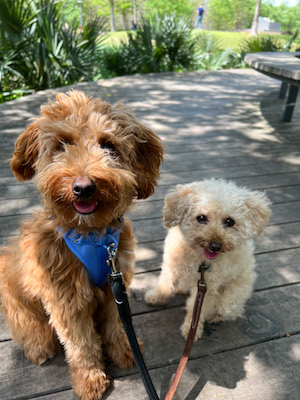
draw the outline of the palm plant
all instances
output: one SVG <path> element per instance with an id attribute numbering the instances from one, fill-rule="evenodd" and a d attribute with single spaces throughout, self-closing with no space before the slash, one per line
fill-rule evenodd
<path id="1" fill-rule="evenodd" d="M 224 50 L 220 38 L 213 34 L 209 32 L 201 32 L 197 37 L 196 55 L 197 57 L 197 69 L 202 70 L 216 70 L 228 68 L 240 68 L 245 66 L 237 53 L 233 50 L 229 48 Z"/>
<path id="2" fill-rule="evenodd" d="M 167 15 L 162 18 L 157 18 L 154 24 L 154 38 L 156 45 L 156 52 L 161 55 L 160 61 L 163 65 L 163 69 L 167 71 L 182 70 L 191 70 L 195 65 L 195 49 L 197 40 L 191 36 L 191 30 L 188 21 L 183 18 L 179 19 L 172 15 L 170 16 Z"/>
<path id="3" fill-rule="evenodd" d="M 244 58 L 247 53 L 262 52 L 274 52 L 291 51 L 292 46 L 299 33 L 297 29 L 291 38 L 285 41 L 284 40 L 275 38 L 269 35 L 259 35 L 256 37 L 252 37 L 243 41 L 240 46 L 238 52 L 242 60 L 244 60 Z M 295 51 L 298 50 L 296 46 Z"/>
<path id="4" fill-rule="evenodd" d="M 96 70 L 101 47 L 104 37 L 101 33 L 104 28 L 104 21 L 98 18 L 87 24 L 81 32 L 72 27 L 67 31 L 63 29 L 64 23 L 61 11 L 61 4 L 53 0 L 2 0 L 0 11 L 0 33 L 1 37 L 0 54 L 0 87 L 3 101 L 6 96 L 11 97 L 15 90 L 20 87 L 24 90 L 37 90 L 61 86 L 84 80 L 92 80 Z"/>
<path id="5" fill-rule="evenodd" d="M 262 52 L 263 51 L 268 52 L 277 51 L 281 51 L 282 47 L 282 41 L 270 35 L 257 35 L 259 36 L 254 36 L 244 40 L 241 44 L 239 50 L 242 53 Z"/>
<path id="6" fill-rule="evenodd" d="M 135 32 L 129 34 L 128 42 L 123 42 L 120 46 L 115 46 L 113 50 L 108 48 L 104 50 L 101 67 L 105 76 L 110 76 L 141 73 L 150 73 L 170 71 L 191 70 L 195 65 L 195 53 L 194 51 L 196 40 L 191 37 L 191 31 L 187 22 L 183 19 L 179 19 L 174 16 L 158 17 L 151 22 L 144 20 L 140 28 Z"/>

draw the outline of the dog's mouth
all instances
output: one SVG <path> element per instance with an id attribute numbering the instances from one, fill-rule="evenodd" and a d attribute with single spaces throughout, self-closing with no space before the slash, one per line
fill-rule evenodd
<path id="1" fill-rule="evenodd" d="M 97 201 L 87 200 L 79 200 L 75 202 L 74 201 L 73 205 L 76 211 L 81 214 L 90 214 L 94 212 L 97 208 L 98 207 L 98 203 Z"/>
<path id="2" fill-rule="evenodd" d="M 210 260 L 214 260 L 219 254 L 219 252 L 213 252 L 207 249 L 204 249 L 204 253 L 205 257 L 209 259 Z"/>

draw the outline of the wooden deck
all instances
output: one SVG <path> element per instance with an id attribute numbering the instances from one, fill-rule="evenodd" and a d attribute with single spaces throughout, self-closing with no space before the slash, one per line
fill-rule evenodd
<path id="1" fill-rule="evenodd" d="M 273 213 L 266 231 L 256 240 L 257 279 L 255 292 L 247 305 L 245 319 L 206 326 L 204 337 L 194 345 L 191 356 L 174 400 L 214 399 L 233 400 L 298 400 L 300 391 L 300 187 L 300 109 L 296 106 L 292 123 L 279 122 L 284 101 L 278 99 L 279 82 L 251 70 L 224 70 L 219 72 L 198 72 L 127 77 L 77 85 L 76 87 L 110 102 L 125 99 L 139 117 L 164 139 L 166 158 L 162 169 L 159 187 L 150 199 L 138 203 L 130 213 L 138 240 L 136 273 L 132 286 L 131 306 L 134 314 L 133 321 L 138 335 L 144 342 L 144 356 L 160 398 L 164 398 L 185 344 L 178 329 L 184 317 L 184 297 L 176 296 L 167 307 L 154 308 L 145 304 L 143 297 L 146 289 L 155 284 L 159 272 L 165 230 L 162 225 L 163 197 L 172 185 L 210 177 L 222 177 L 254 189 L 265 190 L 271 201 Z M 0 105 L 1 144 L 0 151 L 0 175 L 1 189 L 0 212 L 0 245 L 9 237 L 16 234 L 21 218 L 38 205 L 38 194 L 32 183 L 19 184 L 14 178 L 9 168 L 8 158 L 12 155 L 14 142 L 31 118 L 38 115 L 40 106 L 49 98 L 54 98 L 55 91 L 46 91 L 15 101 Z M 67 400 L 76 398 L 71 387 L 68 367 L 62 354 L 41 366 L 34 366 L 26 360 L 22 352 L 12 341 L 2 319 L 0 317 L 0 400 L 18 399 Z M 113 385 L 103 398 L 111 400 L 142 400 L 148 398 L 136 369 L 124 371 L 108 365 L 108 371 L 113 378 Z"/>

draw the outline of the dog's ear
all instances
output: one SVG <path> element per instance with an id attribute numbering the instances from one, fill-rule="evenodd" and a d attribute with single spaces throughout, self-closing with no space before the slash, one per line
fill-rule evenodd
<path id="1" fill-rule="evenodd" d="M 164 224 L 165 228 L 169 228 L 174 227 L 180 224 L 184 216 L 189 213 L 189 209 L 193 202 L 192 198 L 195 194 L 193 190 L 185 185 L 178 185 L 168 193 L 165 198 L 164 211 Z"/>
<path id="2" fill-rule="evenodd" d="M 11 168 L 15 176 L 19 181 L 23 181 L 31 179 L 35 175 L 34 164 L 38 156 L 39 148 L 39 139 L 38 141 L 39 131 L 35 122 L 26 129 L 24 133 L 20 135 L 15 144 L 14 154 L 11 161 Z"/>
<path id="3" fill-rule="evenodd" d="M 160 165 L 163 160 L 163 148 L 161 140 L 153 131 L 142 124 L 138 123 L 135 129 L 136 143 L 135 171 L 137 182 L 137 199 L 144 199 L 153 194 L 155 185 L 156 185 L 159 178 L 159 169 Z"/>
<path id="4" fill-rule="evenodd" d="M 109 114 L 112 120 L 116 121 L 121 128 L 123 132 L 129 135 L 133 135 L 135 139 L 135 151 L 132 151 L 129 155 L 132 165 L 132 169 L 136 176 L 137 186 L 137 199 L 144 199 L 150 196 L 154 191 L 154 186 L 156 185 L 159 178 L 159 169 L 160 165 L 163 160 L 163 148 L 161 140 L 152 130 L 136 120 L 131 110 L 120 101 L 110 108 Z M 108 103 L 102 103 L 102 107 L 107 104 Z"/>
<path id="5" fill-rule="evenodd" d="M 251 191 L 246 193 L 246 199 L 245 203 L 248 208 L 251 226 L 250 230 L 249 230 L 251 238 L 253 238 L 260 234 L 266 226 L 270 216 L 271 215 L 270 202 L 266 195 L 262 192 L 255 191 Z"/>

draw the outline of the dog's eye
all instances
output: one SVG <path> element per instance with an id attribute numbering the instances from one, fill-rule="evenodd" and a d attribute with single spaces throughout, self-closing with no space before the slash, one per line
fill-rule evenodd
<path id="1" fill-rule="evenodd" d="M 224 222 L 225 227 L 230 227 L 234 226 L 235 222 L 232 218 L 229 217 L 225 219 Z"/>
<path id="2" fill-rule="evenodd" d="M 57 152 L 64 152 L 65 150 L 64 142 L 59 142 L 56 147 L 55 150 Z"/>
<path id="3" fill-rule="evenodd" d="M 108 141 L 105 141 L 100 144 L 100 145 L 103 150 L 106 150 L 113 154 L 117 153 L 116 152 L 116 149 L 114 144 L 112 142 Z"/>
<path id="4" fill-rule="evenodd" d="M 197 221 L 201 224 L 205 224 L 209 221 L 208 220 L 207 216 L 203 215 L 199 215 L 201 216 L 197 216 Z"/>
<path id="5" fill-rule="evenodd" d="M 71 144 L 67 139 L 65 140 L 60 140 L 57 144 L 56 148 L 55 149 L 56 152 L 64 152 L 65 150 L 65 145 L 67 144 Z"/>

